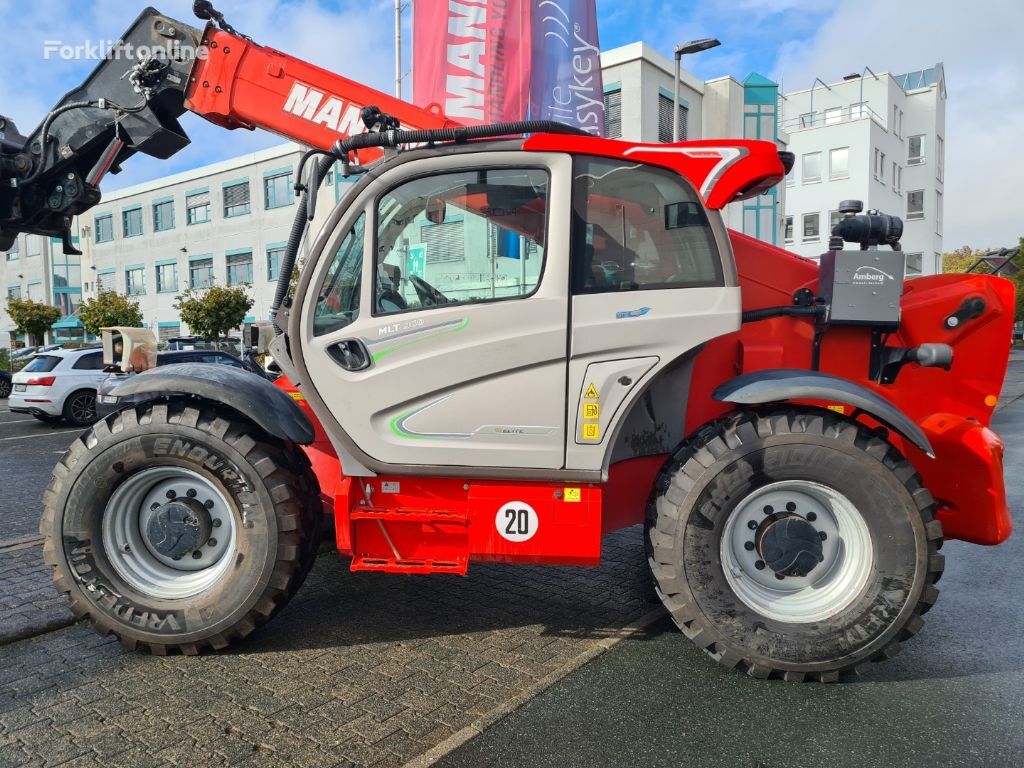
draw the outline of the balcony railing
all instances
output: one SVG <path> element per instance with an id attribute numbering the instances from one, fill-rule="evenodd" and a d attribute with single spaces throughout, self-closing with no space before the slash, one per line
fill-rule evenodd
<path id="1" fill-rule="evenodd" d="M 814 128 L 845 123 L 862 119 L 871 119 L 882 128 L 886 127 L 884 118 L 874 111 L 865 103 L 857 103 L 841 107 L 829 107 L 824 110 L 804 113 L 781 121 L 779 128 L 788 133 Z"/>

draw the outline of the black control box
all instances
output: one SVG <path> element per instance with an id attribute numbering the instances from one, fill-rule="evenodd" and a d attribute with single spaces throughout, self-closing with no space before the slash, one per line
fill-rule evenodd
<path id="1" fill-rule="evenodd" d="M 896 328 L 900 320 L 900 299 L 902 294 L 905 268 L 905 256 L 902 251 L 876 250 L 829 250 L 820 257 L 819 292 L 828 305 L 828 323 L 835 325 L 858 325 Z"/>

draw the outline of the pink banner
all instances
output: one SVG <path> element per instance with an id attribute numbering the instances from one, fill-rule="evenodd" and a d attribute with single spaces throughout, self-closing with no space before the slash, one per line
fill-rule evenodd
<path id="1" fill-rule="evenodd" d="M 530 0 L 415 0 L 413 19 L 413 102 L 422 108 L 437 103 L 448 117 L 463 124 L 525 119 L 528 113 L 531 51 Z"/>

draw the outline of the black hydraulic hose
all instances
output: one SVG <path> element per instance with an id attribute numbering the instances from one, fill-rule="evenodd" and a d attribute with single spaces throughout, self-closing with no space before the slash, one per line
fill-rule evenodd
<path id="1" fill-rule="evenodd" d="M 553 133 L 579 135 L 591 135 L 581 129 L 554 121 L 546 120 L 524 120 L 485 125 L 421 130 L 407 130 L 395 129 L 357 134 L 338 141 L 330 154 L 320 159 L 317 169 L 317 186 L 322 183 L 336 160 L 345 161 L 350 153 L 356 150 L 377 147 L 394 147 L 407 144 L 426 144 L 438 142 L 457 142 L 529 133 Z M 284 255 L 281 261 L 278 281 L 270 311 L 273 319 L 287 298 L 292 273 L 307 225 L 307 209 L 308 190 L 302 196 L 298 205 Z M 303 161 L 309 156 L 320 152 L 313 151 L 304 156 Z M 274 324 L 275 333 L 280 333 L 280 329 Z"/>
<path id="2" fill-rule="evenodd" d="M 742 313 L 742 323 L 754 322 L 781 316 L 815 318 L 825 315 L 826 307 L 822 304 L 804 306 L 786 306 L 770 307 L 752 310 Z"/>

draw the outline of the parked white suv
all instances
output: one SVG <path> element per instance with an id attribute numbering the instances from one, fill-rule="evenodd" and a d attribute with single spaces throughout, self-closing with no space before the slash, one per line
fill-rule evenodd
<path id="1" fill-rule="evenodd" d="M 107 375 L 103 369 L 102 350 L 97 348 L 85 348 L 73 350 L 57 350 L 37 355 L 19 372 L 12 377 L 13 390 L 8 400 L 9 411 L 20 413 L 27 413 L 43 421 L 65 420 L 76 426 L 85 426 L 96 421 L 96 388 Z"/>

